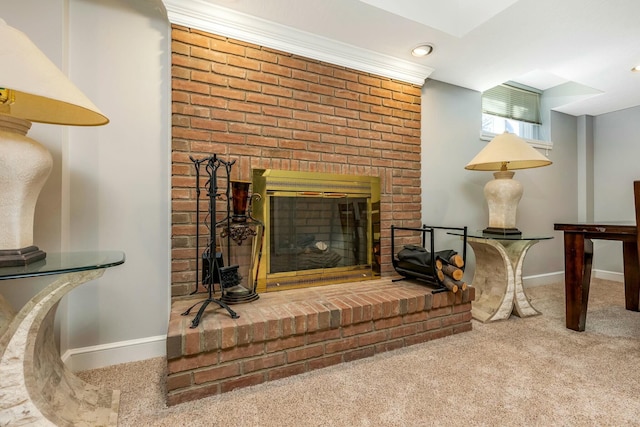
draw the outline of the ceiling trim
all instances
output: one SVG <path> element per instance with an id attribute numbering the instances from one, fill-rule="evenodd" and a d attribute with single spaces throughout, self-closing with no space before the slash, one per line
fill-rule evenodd
<path id="1" fill-rule="evenodd" d="M 421 86 L 434 70 L 429 67 L 398 58 L 364 49 L 282 25 L 224 8 L 202 0 L 163 0 L 171 23 L 275 49 L 313 59 Z"/>

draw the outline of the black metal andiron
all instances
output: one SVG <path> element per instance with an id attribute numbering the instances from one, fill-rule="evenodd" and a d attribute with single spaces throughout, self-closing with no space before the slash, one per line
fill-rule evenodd
<path id="1" fill-rule="evenodd" d="M 192 294 L 197 293 L 199 281 L 199 259 L 203 262 L 202 284 L 208 291 L 208 298 L 195 304 L 181 315 L 189 315 L 192 309 L 201 304 L 200 308 L 191 323 L 191 328 L 197 328 L 205 310 L 210 303 L 214 303 L 227 310 L 230 316 L 235 319 L 240 316 L 224 302 L 213 297 L 214 287 L 215 282 L 220 283 L 221 291 L 230 284 L 235 285 L 237 281 L 237 266 L 224 267 L 221 253 L 216 251 L 216 213 L 216 200 L 226 200 L 226 217 L 230 217 L 230 174 L 231 168 L 235 161 L 227 162 L 214 155 L 202 159 L 190 158 L 194 165 L 196 173 L 196 287 Z M 208 198 L 208 209 L 205 223 L 209 232 L 207 245 L 200 256 L 200 235 L 199 231 L 200 211 L 200 167 L 204 164 L 208 179 L 205 184 Z M 226 176 L 226 190 L 224 194 L 219 193 L 217 174 L 220 168 L 224 169 Z"/>

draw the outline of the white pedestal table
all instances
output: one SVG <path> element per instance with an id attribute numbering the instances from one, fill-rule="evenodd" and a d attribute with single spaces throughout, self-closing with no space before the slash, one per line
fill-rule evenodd
<path id="1" fill-rule="evenodd" d="M 30 300 L 16 314 L 0 293 L 0 425 L 76 426 L 117 426 L 120 391 L 103 389 L 84 382 L 72 373 L 61 360 L 54 336 L 54 321 L 56 309 L 61 298 L 77 286 L 102 276 L 105 269 L 125 262 L 125 254 L 118 251 L 99 252 L 77 252 L 50 254 L 44 259 L 25 266 L 0 268 L 0 280 L 5 280 L 52 275 L 53 281 Z"/>
<path id="2" fill-rule="evenodd" d="M 514 235 L 502 235 L 484 234 L 480 232 L 468 233 L 467 242 L 473 249 L 476 261 L 475 270 L 472 282 L 472 286 L 476 288 L 476 297 L 472 304 L 472 317 L 482 322 L 487 322 L 509 318 L 512 313 L 520 317 L 526 317 L 541 314 L 531 304 L 523 286 L 522 271 L 525 257 L 530 247 L 542 240 L 553 239 L 549 236 Z"/>

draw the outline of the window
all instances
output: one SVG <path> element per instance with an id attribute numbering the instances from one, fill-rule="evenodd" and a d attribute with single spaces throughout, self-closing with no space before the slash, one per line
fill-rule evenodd
<path id="1" fill-rule="evenodd" d="M 502 84 L 482 93 L 482 127 L 481 138 L 490 140 L 493 136 L 507 131 L 515 134 L 526 140 L 535 146 L 547 149 L 551 148 L 551 143 L 545 141 L 541 118 L 540 103 L 541 93 L 535 90 L 515 86 L 511 84 Z"/>

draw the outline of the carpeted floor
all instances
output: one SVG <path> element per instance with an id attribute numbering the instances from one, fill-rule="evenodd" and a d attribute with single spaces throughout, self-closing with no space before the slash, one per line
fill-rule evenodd
<path id="1" fill-rule="evenodd" d="M 163 376 L 165 361 L 161 358 L 109 367 L 78 374 L 86 381 L 122 390 L 119 425 L 124 426 L 409 426 L 615 426 L 640 425 L 640 313 L 625 311 L 622 283 L 593 279 L 585 332 L 577 333 L 564 327 L 564 289 L 562 284 L 528 288 L 532 303 L 543 315 L 521 319 L 513 316 L 508 320 L 486 324 L 474 322 L 472 331 L 341 365 L 167 408 L 164 403 Z"/>

